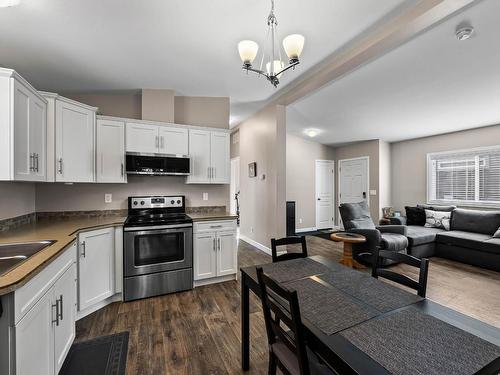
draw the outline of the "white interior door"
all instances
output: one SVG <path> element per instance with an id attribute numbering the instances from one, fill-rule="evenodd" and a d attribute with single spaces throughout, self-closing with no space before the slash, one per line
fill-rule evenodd
<path id="1" fill-rule="evenodd" d="M 334 162 L 327 160 L 315 160 L 315 167 L 316 213 L 316 229 L 333 228 L 333 221 L 334 212 L 333 208 L 334 194 Z"/>
<path id="2" fill-rule="evenodd" d="M 369 161 L 369 157 L 364 157 L 355 159 L 341 160 L 339 162 L 339 203 L 357 203 L 366 200 L 368 204 L 369 197 L 369 179 L 368 175 Z"/>
<path id="3" fill-rule="evenodd" d="M 231 159 L 231 172 L 230 195 L 230 213 L 234 215 L 236 214 L 236 205 L 235 194 L 240 191 L 240 157 L 235 158 Z"/>

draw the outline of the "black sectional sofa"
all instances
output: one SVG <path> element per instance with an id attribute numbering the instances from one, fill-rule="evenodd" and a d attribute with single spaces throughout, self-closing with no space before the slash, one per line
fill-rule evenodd
<path id="1" fill-rule="evenodd" d="M 437 211 L 451 211 L 450 230 L 426 227 L 422 225 L 413 225 L 404 217 L 397 217 L 391 218 L 391 224 L 407 225 L 406 235 L 408 239 L 408 245 L 407 252 L 419 258 L 436 256 L 453 260 L 500 272 L 500 211 L 483 211 L 457 208 L 453 206 L 440 206 L 420 205 L 416 207 L 431 209 Z"/>

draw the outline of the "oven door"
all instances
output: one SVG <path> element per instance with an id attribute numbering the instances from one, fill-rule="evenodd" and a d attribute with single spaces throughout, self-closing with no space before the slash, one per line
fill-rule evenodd
<path id="1" fill-rule="evenodd" d="M 192 244 L 192 225 L 176 225 L 175 226 L 157 227 L 129 228 L 125 228 L 124 233 L 124 276 L 127 277 L 187 268 L 192 268 L 192 259 L 193 255 Z"/>

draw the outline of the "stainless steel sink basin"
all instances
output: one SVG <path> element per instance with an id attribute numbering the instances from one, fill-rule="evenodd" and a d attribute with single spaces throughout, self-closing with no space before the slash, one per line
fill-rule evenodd
<path id="1" fill-rule="evenodd" d="M 0 276 L 5 274 L 33 255 L 56 242 L 52 240 L 45 240 L 43 241 L 28 242 L 18 243 L 14 243 L 0 244 Z"/>

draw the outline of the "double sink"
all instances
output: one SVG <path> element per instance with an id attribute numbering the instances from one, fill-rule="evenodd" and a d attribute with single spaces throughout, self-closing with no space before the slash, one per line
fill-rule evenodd
<path id="1" fill-rule="evenodd" d="M 2 276 L 10 271 L 26 260 L 40 251 L 56 242 L 52 240 L 45 240 L 43 241 L 23 242 L 15 243 L 0 244 L 0 276 Z"/>

